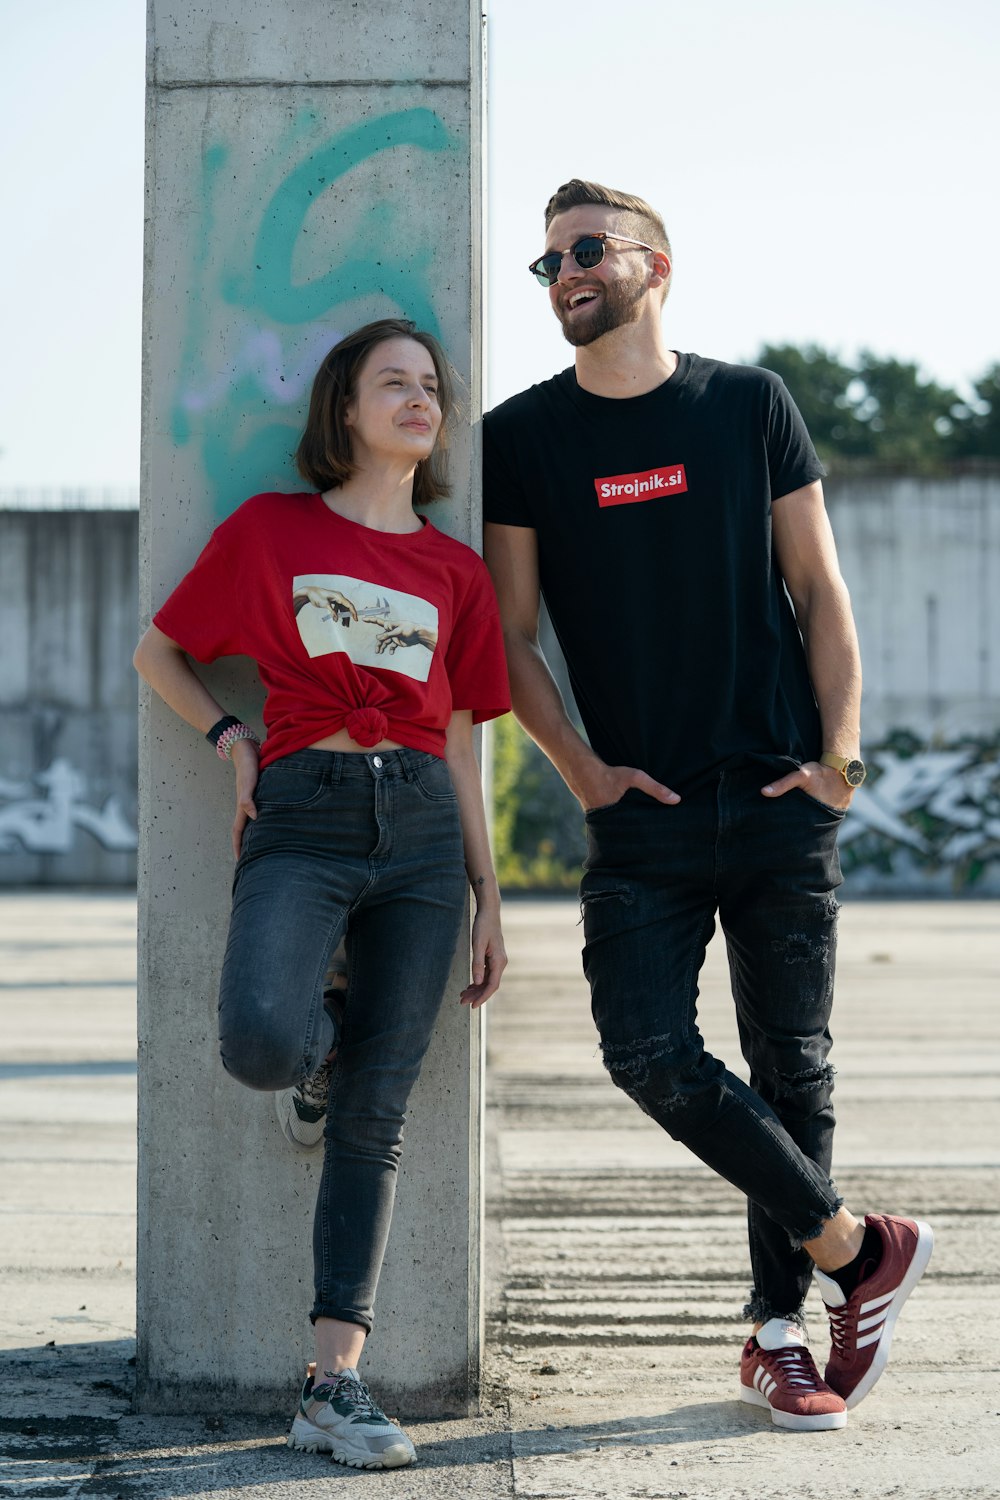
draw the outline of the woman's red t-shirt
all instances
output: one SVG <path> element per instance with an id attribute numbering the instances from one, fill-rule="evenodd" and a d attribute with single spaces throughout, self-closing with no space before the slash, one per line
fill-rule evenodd
<path id="1" fill-rule="evenodd" d="M 358 743 L 371 745 L 384 738 L 443 756 L 446 730 L 453 710 L 469 709 L 478 723 L 509 711 L 510 699 L 496 598 L 486 568 L 476 552 L 425 522 L 420 531 L 404 534 L 377 532 L 332 512 L 319 494 L 267 494 L 253 496 L 216 529 L 197 562 L 153 618 L 156 626 L 195 659 L 207 663 L 226 655 L 245 655 L 255 660 L 266 695 L 264 718 L 267 729 L 261 766 L 345 728 Z"/>

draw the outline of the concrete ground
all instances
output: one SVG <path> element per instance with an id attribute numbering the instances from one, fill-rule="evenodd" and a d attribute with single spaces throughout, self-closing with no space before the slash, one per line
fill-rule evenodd
<path id="1" fill-rule="evenodd" d="M 0 1142 L 4 1187 L 0 1208 L 0 1438 L 0 1491 L 13 1496 L 217 1497 L 250 1491 L 259 1496 L 483 1497 L 692 1500 L 1000 1497 L 1000 1193 L 1000 907 L 987 903 L 848 903 L 843 912 L 835 1053 L 839 1077 L 838 1182 L 852 1208 L 914 1213 L 933 1221 L 938 1241 L 930 1270 L 902 1317 L 887 1375 L 841 1433 L 795 1434 L 775 1430 L 764 1413 L 734 1401 L 747 1268 L 741 1199 L 660 1132 L 603 1076 L 580 969 L 576 905 L 568 900 L 508 902 L 509 979 L 492 1007 L 489 1048 L 488 1262 L 491 1282 L 486 1394 L 480 1418 L 409 1424 L 422 1455 L 419 1468 L 394 1474 L 359 1474 L 284 1448 L 284 1421 L 133 1416 L 130 1407 L 134 1288 L 134 900 L 122 895 L 0 894 Z M 737 1055 L 722 951 L 716 943 L 704 974 L 702 1020 L 710 1047 L 730 1059 Z M 821 1350 L 825 1321 L 814 1303 L 810 1323 Z"/>

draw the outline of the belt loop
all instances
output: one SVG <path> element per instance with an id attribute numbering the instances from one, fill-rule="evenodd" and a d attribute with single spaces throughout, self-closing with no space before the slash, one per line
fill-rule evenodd
<path id="1" fill-rule="evenodd" d="M 412 782 L 414 778 L 414 769 L 412 763 L 413 755 L 405 748 L 396 752 L 399 759 L 399 763 L 404 779 L 408 782 Z"/>
<path id="2" fill-rule="evenodd" d="M 328 774 L 328 783 L 331 788 L 336 787 L 339 783 L 341 779 L 344 757 L 341 752 L 333 752 L 331 755 L 331 761 Z"/>

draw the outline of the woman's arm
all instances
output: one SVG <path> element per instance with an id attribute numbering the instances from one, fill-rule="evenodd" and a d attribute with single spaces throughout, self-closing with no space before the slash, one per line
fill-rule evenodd
<path id="1" fill-rule="evenodd" d="M 482 791 L 481 773 L 473 747 L 471 710 L 460 710 L 453 714 L 447 731 L 445 755 L 458 800 L 467 872 L 477 905 L 472 937 L 472 983 L 462 992 L 461 1002 L 475 1008 L 482 1006 L 497 989 L 507 961 L 500 924 L 500 893 L 491 858 Z"/>
<path id="2" fill-rule="evenodd" d="M 205 734 L 224 716 L 225 712 L 195 673 L 183 649 L 152 624 L 138 643 L 133 660 L 136 669 L 170 708 L 188 723 Z M 239 740 L 231 747 L 230 754 L 236 773 L 236 812 L 232 828 L 233 859 L 238 859 L 243 830 L 248 819 L 255 819 L 257 814 L 253 796 L 258 777 L 258 747 L 253 741 Z"/>

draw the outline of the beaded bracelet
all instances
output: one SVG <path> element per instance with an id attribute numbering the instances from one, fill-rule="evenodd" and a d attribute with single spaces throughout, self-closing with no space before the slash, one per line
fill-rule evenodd
<path id="1" fill-rule="evenodd" d="M 253 729 L 245 724 L 239 722 L 225 730 L 220 736 L 217 745 L 217 753 L 220 758 L 231 760 L 231 751 L 233 744 L 241 740 L 250 740 L 260 749 L 261 742 Z"/>

